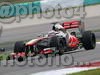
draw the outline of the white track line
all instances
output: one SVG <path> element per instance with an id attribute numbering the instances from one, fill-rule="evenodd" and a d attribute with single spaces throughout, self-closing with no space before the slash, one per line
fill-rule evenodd
<path id="1" fill-rule="evenodd" d="M 96 69 L 96 67 L 91 68 L 87 67 L 83 68 L 79 68 L 75 67 L 76 68 L 70 68 L 57 70 L 48 71 L 42 72 L 31 74 L 32 75 L 53 75 L 51 74 L 56 75 L 64 75 L 68 74 L 69 75 L 69 74 L 83 71 L 94 69 Z"/>
<path id="2" fill-rule="evenodd" d="M 51 74 L 56 75 L 67 75 L 65 74 L 69 75 L 69 74 L 83 71 L 94 69 L 99 68 L 97 67 L 72 67 L 74 68 L 69 68 L 57 70 L 48 71 L 36 73 L 30 74 L 33 75 L 53 75 Z M 96 42 L 96 44 L 100 44 L 100 42 Z"/>
<path id="3" fill-rule="evenodd" d="M 100 42 L 95 42 L 98 44 L 100 44 Z"/>

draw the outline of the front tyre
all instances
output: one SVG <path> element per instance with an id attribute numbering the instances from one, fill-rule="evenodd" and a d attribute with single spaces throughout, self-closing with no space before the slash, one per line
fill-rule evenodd
<path id="1" fill-rule="evenodd" d="M 24 58 L 20 56 L 20 57 L 17 58 L 18 62 L 23 62 L 24 60 Z"/>
<path id="2" fill-rule="evenodd" d="M 16 41 L 14 48 L 14 53 L 25 52 L 25 43 L 21 41 L 17 42 Z"/>

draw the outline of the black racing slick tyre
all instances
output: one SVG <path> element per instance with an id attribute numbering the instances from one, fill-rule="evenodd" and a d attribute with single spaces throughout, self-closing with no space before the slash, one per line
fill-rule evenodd
<path id="1" fill-rule="evenodd" d="M 83 47 L 87 50 L 95 49 L 96 45 L 96 38 L 94 33 L 90 31 L 85 31 L 84 33 L 83 31 L 82 43 L 83 43 Z"/>
<path id="2" fill-rule="evenodd" d="M 17 62 L 23 62 L 24 60 L 24 58 L 23 57 L 19 57 L 17 60 L 19 61 Z"/>
<path id="3" fill-rule="evenodd" d="M 14 53 L 23 52 L 25 52 L 25 43 L 21 41 L 20 42 L 16 42 L 14 48 Z"/>

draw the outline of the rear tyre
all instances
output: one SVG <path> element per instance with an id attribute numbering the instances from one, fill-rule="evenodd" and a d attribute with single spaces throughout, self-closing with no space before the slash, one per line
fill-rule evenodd
<path id="1" fill-rule="evenodd" d="M 96 39 L 95 34 L 90 31 L 85 31 L 84 33 L 83 31 L 82 43 L 83 43 L 83 47 L 87 50 L 95 49 L 96 45 Z"/>
<path id="2" fill-rule="evenodd" d="M 25 52 L 25 43 L 21 41 L 20 42 L 16 42 L 14 48 L 14 53 L 23 52 Z"/>

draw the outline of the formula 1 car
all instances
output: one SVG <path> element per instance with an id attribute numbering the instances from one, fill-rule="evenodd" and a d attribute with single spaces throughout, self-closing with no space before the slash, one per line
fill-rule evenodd
<path id="1" fill-rule="evenodd" d="M 62 23 L 62 26 L 68 31 L 69 29 L 70 36 L 68 38 L 67 43 L 65 43 L 66 40 L 64 38 L 56 36 L 48 37 L 42 36 L 35 39 L 33 39 L 27 42 L 26 43 L 21 41 L 19 43 L 19 41 L 15 43 L 14 50 L 14 55 L 13 53 L 14 60 L 17 56 L 21 59 L 18 60 L 23 59 L 20 57 L 27 57 L 26 58 L 31 55 L 30 54 L 34 56 L 35 55 L 42 54 L 46 56 L 49 54 L 53 54 L 53 53 L 57 54 L 61 54 L 61 55 L 65 52 L 75 50 L 81 48 L 85 48 L 87 50 L 95 49 L 96 45 L 96 41 L 95 34 L 93 32 L 89 31 L 85 31 L 83 27 L 85 26 L 80 22 L 82 21 L 72 21 L 70 22 L 66 22 Z M 23 56 L 23 52 L 24 52 L 24 56 Z M 76 29 L 75 31 L 73 30 Z"/>

